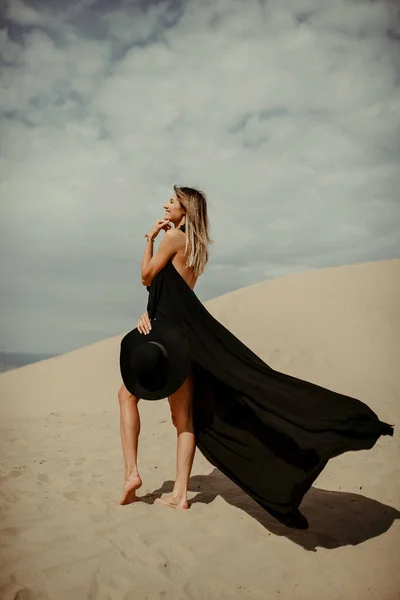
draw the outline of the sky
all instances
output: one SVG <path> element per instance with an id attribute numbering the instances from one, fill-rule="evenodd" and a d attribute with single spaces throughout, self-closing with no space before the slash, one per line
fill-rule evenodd
<path id="1" fill-rule="evenodd" d="M 146 308 L 148 292 L 141 282 L 140 269 L 146 241 L 143 235 L 164 215 L 163 204 L 170 198 L 174 184 L 198 188 L 206 193 L 211 229 L 210 259 L 194 290 L 201 302 L 266 279 L 309 270 L 400 257 L 400 14 L 397 2 L 356 0 L 151 0 L 147 1 L 101 0 L 3 0 L 0 22 L 0 130 L 1 284 L 0 351 L 60 354 L 133 329 Z"/>

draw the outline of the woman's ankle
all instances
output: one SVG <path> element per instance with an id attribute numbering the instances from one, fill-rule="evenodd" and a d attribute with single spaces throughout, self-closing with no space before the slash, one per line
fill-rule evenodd
<path id="1" fill-rule="evenodd" d="M 178 501 L 187 500 L 187 489 L 182 489 L 184 490 L 174 490 L 171 492 L 171 496 L 173 499 Z"/>
<path id="2" fill-rule="evenodd" d="M 140 476 L 137 468 L 132 468 L 134 469 L 126 470 L 125 473 L 125 480 L 135 479 L 136 478 L 140 478 Z"/>

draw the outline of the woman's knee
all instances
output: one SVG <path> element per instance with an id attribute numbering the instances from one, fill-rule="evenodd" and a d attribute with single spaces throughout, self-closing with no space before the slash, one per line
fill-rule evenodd
<path id="1" fill-rule="evenodd" d="M 172 414 L 171 417 L 172 423 L 175 428 L 180 430 L 184 429 L 188 427 L 190 423 L 190 419 L 188 416 L 184 415 L 178 415 Z"/>
<path id="2" fill-rule="evenodd" d="M 191 412 L 181 411 L 177 413 L 172 412 L 171 415 L 172 422 L 175 428 L 180 431 L 185 431 L 192 430 L 193 426 L 193 421 Z"/>
<path id="3" fill-rule="evenodd" d="M 140 398 L 130 393 L 127 389 L 124 384 L 122 384 L 118 392 L 118 397 L 120 405 L 122 403 L 124 403 L 129 401 L 131 402 L 135 402 L 137 403 L 140 399 Z"/>

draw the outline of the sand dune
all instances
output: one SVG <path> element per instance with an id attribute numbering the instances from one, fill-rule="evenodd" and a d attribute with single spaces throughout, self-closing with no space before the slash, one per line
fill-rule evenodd
<path id="1" fill-rule="evenodd" d="M 385 421 L 396 424 L 394 438 L 382 437 L 372 450 L 349 453 L 331 460 L 300 506 L 311 526 L 307 531 L 294 531 L 279 524 L 241 490 L 205 460 L 197 449 L 190 484 L 191 510 L 181 513 L 153 503 L 155 497 L 172 489 L 175 464 L 175 435 L 166 401 L 139 403 L 142 425 L 139 447 L 139 466 L 143 482 L 137 503 L 124 507 L 118 506 L 123 475 L 117 392 L 121 382 L 119 371 L 119 344 L 125 332 L 90 346 L 1 374 L 1 541 L 0 599 L 84 600 L 227 599 L 336 600 L 395 600 L 400 586 L 398 563 L 399 532 L 400 384 L 400 258 L 306 272 L 262 282 L 205 302 L 207 309 L 272 367 L 363 400 Z"/>

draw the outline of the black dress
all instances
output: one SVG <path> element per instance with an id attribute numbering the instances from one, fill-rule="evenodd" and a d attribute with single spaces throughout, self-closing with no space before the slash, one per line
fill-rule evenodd
<path id="1" fill-rule="evenodd" d="M 294 527 L 307 527 L 306 521 L 297 509 L 303 497 L 331 458 L 347 451 L 372 448 L 381 435 L 393 435 L 393 427 L 381 421 L 367 405 L 359 400 L 330 390 L 313 383 L 276 371 L 269 366 L 210 314 L 173 265 L 171 259 L 147 287 L 149 294 L 147 309 L 150 319 L 167 319 L 181 328 L 189 342 L 195 381 L 193 404 L 193 415 L 196 445 L 209 462 L 220 470 L 279 521 Z"/>

